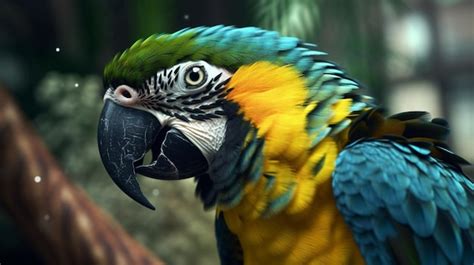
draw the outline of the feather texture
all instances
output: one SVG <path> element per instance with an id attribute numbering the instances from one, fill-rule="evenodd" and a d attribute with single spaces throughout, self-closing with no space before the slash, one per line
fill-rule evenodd
<path id="1" fill-rule="evenodd" d="M 410 232 L 408 240 L 415 243 L 417 256 L 423 264 L 473 264 L 473 239 L 468 230 L 474 226 L 474 220 L 470 214 L 460 215 L 459 211 L 473 211 L 468 205 L 474 205 L 474 191 L 464 184 L 472 182 L 454 167 L 432 156 L 428 148 L 420 151 L 420 147 L 407 143 L 397 143 L 390 139 L 357 140 L 350 145 L 339 155 L 333 177 L 333 187 L 338 206 L 348 223 L 352 228 L 357 242 L 368 264 L 397 264 L 396 255 L 389 239 L 398 236 L 400 228 L 395 224 L 407 227 Z M 372 245 L 385 246 L 374 250 Z M 380 256 L 384 261 L 380 263 Z M 463 241 L 462 238 L 471 238 Z"/>

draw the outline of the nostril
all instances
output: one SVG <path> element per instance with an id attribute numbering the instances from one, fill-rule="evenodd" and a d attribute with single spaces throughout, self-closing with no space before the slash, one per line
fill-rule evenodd
<path id="1" fill-rule="evenodd" d="M 132 88 L 126 85 L 121 85 L 117 87 L 114 93 L 115 93 L 115 98 L 121 102 L 121 103 L 128 104 L 134 104 L 138 98 L 138 95 L 136 91 Z"/>

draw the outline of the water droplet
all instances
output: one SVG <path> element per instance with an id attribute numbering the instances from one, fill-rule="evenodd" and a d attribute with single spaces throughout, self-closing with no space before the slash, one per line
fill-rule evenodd
<path id="1" fill-rule="evenodd" d="M 158 196 L 159 194 L 159 190 L 157 189 L 153 189 L 152 193 L 154 196 Z"/>
<path id="2" fill-rule="evenodd" d="M 56 52 L 60 52 L 60 48 L 58 46 L 55 50 Z"/>
<path id="3" fill-rule="evenodd" d="M 36 176 L 35 175 L 34 180 L 36 183 L 40 183 L 41 181 L 41 177 L 40 176 Z"/>
<path id="4" fill-rule="evenodd" d="M 189 15 L 187 14 L 185 14 L 184 17 L 185 20 L 188 20 L 189 19 Z"/>
<path id="5" fill-rule="evenodd" d="M 47 221 L 51 220 L 50 219 L 50 215 L 49 214 L 45 214 L 44 216 L 44 220 Z"/>
<path id="6" fill-rule="evenodd" d="M 75 87 L 79 87 L 79 84 L 77 83 L 74 84 Z"/>

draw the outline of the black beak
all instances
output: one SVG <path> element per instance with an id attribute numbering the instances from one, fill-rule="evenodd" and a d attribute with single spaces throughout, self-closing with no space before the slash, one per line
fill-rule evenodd
<path id="1" fill-rule="evenodd" d="M 105 168 L 116 185 L 130 197 L 147 208 L 156 209 L 141 192 L 139 184 L 135 176 L 139 173 L 146 176 L 159 179 L 170 180 L 181 179 L 201 174 L 207 170 L 207 161 L 198 148 L 191 143 L 181 132 L 175 129 L 164 130 L 156 117 L 148 112 L 121 106 L 110 100 L 106 100 L 100 119 L 98 129 L 98 142 L 100 155 Z M 144 156 L 151 148 L 153 156 L 151 165 L 142 165 Z"/>

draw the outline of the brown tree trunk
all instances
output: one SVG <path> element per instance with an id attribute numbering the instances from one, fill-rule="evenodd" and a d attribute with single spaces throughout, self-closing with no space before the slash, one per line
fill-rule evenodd
<path id="1" fill-rule="evenodd" d="M 15 223 L 42 256 L 46 264 L 163 264 L 132 238 L 117 224 L 97 206 L 92 202 L 82 190 L 76 187 L 69 181 L 32 128 L 25 120 L 20 111 L 6 91 L 0 88 L 0 206 L 10 214 Z"/>

